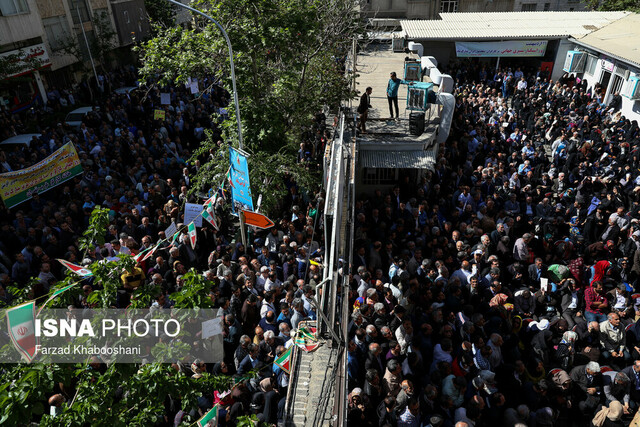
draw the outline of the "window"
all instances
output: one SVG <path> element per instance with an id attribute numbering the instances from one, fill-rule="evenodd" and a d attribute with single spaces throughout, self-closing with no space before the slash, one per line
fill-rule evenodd
<path id="1" fill-rule="evenodd" d="M 128 24 L 130 23 L 130 19 L 128 11 L 124 10 L 126 11 L 123 11 L 124 21 Z"/>
<path id="2" fill-rule="evenodd" d="M 612 95 L 616 93 L 620 93 L 620 90 L 621 92 L 624 81 L 623 77 L 618 75 L 614 75 L 613 82 L 610 94 Z"/>
<path id="3" fill-rule="evenodd" d="M 45 31 L 51 50 L 55 52 L 63 48 L 64 43 L 69 34 L 68 24 L 65 16 L 56 16 L 49 18 L 45 18 L 42 20 Z"/>
<path id="4" fill-rule="evenodd" d="M 458 1 L 456 0 L 441 0 L 440 5 L 440 12 L 446 13 L 453 12 L 457 12 L 458 6 Z"/>
<path id="5" fill-rule="evenodd" d="M 95 43 L 95 36 L 94 31 L 86 31 L 86 41 L 82 32 L 77 32 L 77 39 L 78 45 L 84 61 L 90 60 L 89 50 L 90 46 Z M 89 46 L 88 48 L 87 43 Z"/>
<path id="6" fill-rule="evenodd" d="M 545 11 L 549 11 L 550 9 L 550 3 L 546 3 L 544 4 L 544 8 L 543 10 Z"/>
<path id="7" fill-rule="evenodd" d="M 623 78 L 625 77 L 628 70 L 628 68 L 622 65 L 616 63 L 615 74 L 623 77 Z"/>
<path id="8" fill-rule="evenodd" d="M 597 57 L 593 55 L 588 55 L 587 57 L 585 69 L 585 73 L 589 74 L 593 76 L 595 74 L 597 67 L 598 61 L 598 57 Z"/>
<path id="9" fill-rule="evenodd" d="M 537 4 L 535 3 L 523 3 L 521 7 L 521 11 L 536 11 L 537 7 Z"/>
<path id="10" fill-rule="evenodd" d="M 78 25 L 81 22 L 86 22 L 90 21 L 89 11 L 85 0 L 69 0 L 69 5 L 70 11 L 74 25 Z"/>
<path id="11" fill-rule="evenodd" d="M 30 12 L 26 0 L 0 0 L 0 14 L 3 16 L 8 16 L 12 15 L 28 13 Z"/>

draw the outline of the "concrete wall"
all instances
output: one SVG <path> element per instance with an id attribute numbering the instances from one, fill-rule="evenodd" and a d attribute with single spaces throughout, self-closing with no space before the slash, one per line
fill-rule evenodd
<path id="1" fill-rule="evenodd" d="M 37 6 L 40 14 L 43 19 L 51 17 L 64 15 L 67 14 L 67 10 L 68 6 L 65 5 L 62 0 L 36 0 Z"/>
<path id="2" fill-rule="evenodd" d="M 391 18 L 414 19 L 437 19 L 437 14 L 440 10 L 438 1 L 433 2 L 428 0 L 369 0 L 362 6 L 361 10 L 364 16 L 371 18 Z"/>
<path id="3" fill-rule="evenodd" d="M 497 12 L 514 11 L 514 0 L 459 0 L 458 12 Z"/>
<path id="4" fill-rule="evenodd" d="M 27 0 L 30 13 L 6 16 L 0 16 L 0 46 L 2 46 L 32 38 L 42 37 L 44 32 L 41 22 L 36 2 L 35 0 Z"/>
<path id="5" fill-rule="evenodd" d="M 559 40 L 559 42 L 555 61 L 553 70 L 551 74 L 551 79 L 556 80 L 560 78 L 564 73 L 563 69 L 564 63 L 565 58 L 568 51 L 574 49 L 574 45 L 566 39 Z"/>
<path id="6" fill-rule="evenodd" d="M 580 11 L 587 10 L 586 3 L 574 0 L 515 0 L 514 5 L 514 11 L 532 10 L 529 7 L 523 8 L 523 4 L 529 6 L 527 5 L 535 4 L 535 11 L 543 11 L 547 10 L 554 11 Z"/>

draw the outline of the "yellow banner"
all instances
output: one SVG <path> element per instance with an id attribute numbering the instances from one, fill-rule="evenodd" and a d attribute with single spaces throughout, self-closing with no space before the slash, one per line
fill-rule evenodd
<path id="1" fill-rule="evenodd" d="M 75 148 L 72 143 L 67 143 L 47 158 L 32 166 L 21 170 L 0 174 L 0 196 L 9 209 L 31 198 L 36 193 L 43 193 L 84 172 Z"/>

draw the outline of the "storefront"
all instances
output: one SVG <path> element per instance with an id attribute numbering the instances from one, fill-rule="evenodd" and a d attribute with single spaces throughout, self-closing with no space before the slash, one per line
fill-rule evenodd
<path id="1" fill-rule="evenodd" d="M 594 91 L 597 83 L 601 88 L 602 101 L 608 106 L 617 93 L 621 96 L 620 110 L 627 119 L 640 121 L 640 56 L 636 48 L 640 33 L 640 15 L 632 14 L 608 26 L 579 39 L 568 39 L 573 47 L 562 58 L 558 57 L 557 61 L 564 64 L 563 70 L 585 80 L 589 89 Z"/>
<path id="2" fill-rule="evenodd" d="M 40 70 L 44 69 L 51 66 L 51 62 L 46 48 L 44 44 L 36 44 L 28 47 L 24 49 L 11 51 L 0 54 L 0 57 L 16 58 L 17 63 L 15 72 L 0 81 L 0 106 L 8 109 L 13 112 L 18 112 L 31 107 L 34 103 L 47 101 L 46 92 L 41 77 Z"/>

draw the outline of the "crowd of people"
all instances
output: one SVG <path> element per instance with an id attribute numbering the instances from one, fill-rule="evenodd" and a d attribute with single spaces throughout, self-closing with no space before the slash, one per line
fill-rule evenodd
<path id="1" fill-rule="evenodd" d="M 56 258 L 87 266 L 95 262 L 116 260 L 120 254 L 136 255 L 166 238 L 165 231 L 173 222 L 181 229 L 184 202 L 203 203 L 203 188 L 191 193 L 194 176 L 209 157 L 207 152 L 196 161 L 188 161 L 205 136 L 204 129 L 212 130 L 215 138 L 220 136 L 219 124 L 211 116 L 227 107 L 229 95 L 212 81 L 200 81 L 200 87 L 209 89 L 194 96 L 184 87 L 159 88 L 124 91 L 112 90 L 122 86 L 136 86 L 136 69 L 127 68 L 100 75 L 105 92 L 91 91 L 90 87 L 50 88 L 47 105 L 19 114 L 1 111 L 2 139 L 25 132 L 29 127 L 38 126 L 39 136 L 28 145 L 4 146 L 0 149 L 0 168 L 2 172 L 21 170 L 42 160 L 68 142 L 72 142 L 79 154 L 84 173 L 9 210 L 0 207 L 0 301 L 10 307 L 14 296 L 9 288 L 28 289 L 30 299 L 40 300 L 68 273 Z M 229 211 L 229 193 L 217 200 L 218 230 L 205 221 L 199 231 L 194 251 L 185 230 L 175 245 L 167 241 L 149 259 L 122 273 L 115 307 L 126 308 L 139 290 L 151 287 L 156 290 L 151 307 L 157 309 L 172 307 L 172 295 L 185 287 L 185 275 L 190 269 L 203 276 L 210 287 L 208 294 L 214 306 L 224 311 L 224 360 L 212 365 L 195 360 L 189 365 L 175 364 L 177 371 L 196 380 L 204 373 L 244 376 L 256 370 L 259 377 L 240 382 L 229 395 L 221 398 L 222 390 L 202 395 L 195 408 L 181 408 L 177 395 L 157 425 L 178 426 L 188 413 L 195 420 L 219 403 L 219 425 L 235 426 L 239 416 L 253 414 L 272 426 L 282 417 L 289 375 L 272 362 L 291 345 L 291 332 L 301 321 L 316 319 L 312 301 L 321 272 L 311 261 L 323 254 L 323 238 L 319 210 L 323 206 L 321 188 L 300 188 L 292 177 L 278 185 L 286 186 L 288 193 L 271 217 L 277 225 L 264 233 L 255 232 L 246 246 L 242 244 L 238 227 Z M 304 136 L 298 161 L 316 164 L 330 131 L 323 115 L 318 115 Z M 110 209 L 104 244 L 95 244 L 84 254 L 78 241 L 89 224 L 92 211 L 97 205 Z M 82 104 L 94 105 L 77 130 L 62 122 L 45 128 L 46 117 Z M 74 303 L 77 308 L 93 306 L 89 295 L 103 285 L 89 277 L 82 282 L 82 294 Z M 54 408 L 73 398 L 73 386 L 53 389 L 49 404 Z M 160 92 L 170 93 L 170 105 L 162 105 Z M 155 109 L 165 110 L 165 120 L 153 119 Z M 105 365 L 95 357 L 91 366 L 102 372 Z"/>
<path id="2" fill-rule="evenodd" d="M 380 190 L 360 196 L 356 203 L 354 261 L 349 303 L 352 310 L 348 333 L 348 425 L 416 427 L 515 426 L 611 426 L 638 425 L 640 400 L 640 275 L 640 130 L 637 123 L 621 116 L 617 94 L 605 105 L 603 88 L 567 74 L 555 82 L 545 71 L 503 68 L 495 72 L 474 60 L 453 64 L 448 71 L 456 80 L 456 108 L 450 136 L 441 149 L 433 169 L 417 180 L 407 173 L 391 191 Z"/>

